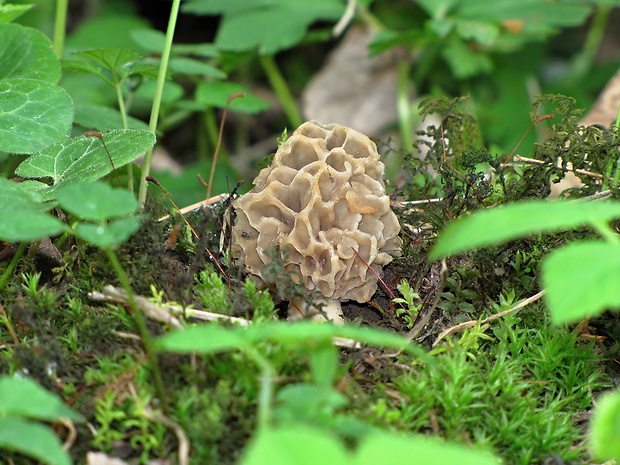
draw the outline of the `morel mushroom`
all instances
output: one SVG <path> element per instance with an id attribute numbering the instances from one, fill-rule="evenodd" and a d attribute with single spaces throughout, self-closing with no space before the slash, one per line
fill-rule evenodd
<path id="1" fill-rule="evenodd" d="M 385 192 L 383 180 L 384 167 L 374 143 L 366 136 L 352 129 L 333 124 L 326 125 L 311 121 L 303 124 L 281 145 L 274 157 L 271 166 L 262 170 L 254 181 L 252 190 L 235 201 L 234 206 L 237 216 L 233 231 L 233 256 L 242 259 L 246 270 L 262 287 L 277 289 L 278 283 L 264 281 L 261 271 L 269 260 L 267 252 L 275 247 L 284 261 L 285 269 L 298 271 L 305 287 L 310 290 L 318 290 L 324 298 L 321 303 L 324 316 L 334 321 L 343 321 L 340 300 L 354 300 L 361 303 L 369 301 L 377 289 L 377 276 L 382 276 L 382 267 L 400 254 L 399 223 L 390 206 L 390 200 Z M 289 307 L 289 318 L 318 313 L 315 308 L 307 309 L 304 302 L 294 301 Z"/>

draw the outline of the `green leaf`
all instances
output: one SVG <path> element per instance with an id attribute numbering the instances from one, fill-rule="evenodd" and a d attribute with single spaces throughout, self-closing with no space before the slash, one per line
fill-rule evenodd
<path id="1" fill-rule="evenodd" d="M 214 44 L 208 43 L 201 43 L 197 44 L 173 44 L 172 53 L 176 55 L 183 54 L 193 55 L 206 58 L 217 58 L 220 56 L 220 52 Z"/>
<path id="2" fill-rule="evenodd" d="M 157 54 L 161 54 L 165 47 L 166 40 L 163 32 L 153 29 L 140 29 L 138 30 L 131 31 L 131 37 L 134 42 L 147 52 Z"/>
<path id="3" fill-rule="evenodd" d="M 164 105 L 176 102 L 183 97 L 184 93 L 183 87 L 175 82 L 167 81 L 164 84 L 162 99 L 162 104 Z M 140 85 L 135 93 L 135 98 L 142 100 L 149 104 L 153 101 L 154 96 L 156 92 L 157 84 L 155 81 L 149 80 Z"/>
<path id="4" fill-rule="evenodd" d="M 446 45 L 442 52 L 443 56 L 455 77 L 459 79 L 466 79 L 471 78 L 477 75 L 490 72 L 493 68 L 493 63 L 490 57 L 483 53 L 471 51 L 467 45 L 461 41 L 452 41 Z"/>
<path id="5" fill-rule="evenodd" d="M 276 400 L 277 410 L 273 413 L 277 416 L 278 425 L 282 421 L 292 422 L 311 421 L 319 416 L 333 416 L 335 410 L 345 407 L 349 402 L 346 396 L 334 389 L 333 386 L 320 386 L 315 384 L 305 383 L 297 383 L 285 386 L 278 390 Z"/>
<path id="6" fill-rule="evenodd" d="M 199 84 L 196 90 L 196 99 L 198 103 L 208 106 L 219 108 L 226 108 L 228 99 L 232 95 L 238 93 L 243 93 L 244 97 L 234 98 L 227 107 L 231 110 L 244 113 L 255 114 L 269 109 L 269 104 L 260 98 L 248 92 L 246 88 L 239 84 L 231 82 L 214 81 L 210 82 L 203 82 Z"/>
<path id="7" fill-rule="evenodd" d="M 459 4 L 461 0 L 417 0 L 417 2 L 432 18 L 436 19 L 440 19 L 445 18 L 448 14 L 452 12 L 453 8 Z"/>
<path id="8" fill-rule="evenodd" d="M 416 463 L 427 465 L 444 465 L 448 464 L 471 465 L 497 465 L 501 463 L 500 459 L 486 452 L 477 450 L 469 447 L 443 442 L 435 438 L 420 436 L 393 435 L 385 433 L 381 433 L 368 436 L 357 449 L 354 465 L 375 465 L 379 463 L 394 465 L 410 465 L 413 457 Z"/>
<path id="9" fill-rule="evenodd" d="M 97 76 L 111 84 L 113 84 L 103 72 L 102 68 L 97 65 L 93 62 L 82 59 L 62 59 L 61 62 L 62 69 L 64 72 L 69 71 L 80 73 L 92 74 Z"/>
<path id="10" fill-rule="evenodd" d="M 20 210 L 0 210 L 0 240 L 11 242 L 28 242 L 56 235 L 66 230 L 66 226 L 57 218 L 44 213 L 31 210 Z"/>
<path id="11" fill-rule="evenodd" d="M 0 24 L 0 79 L 15 78 L 33 79 L 50 83 L 56 83 L 60 78 L 60 66 L 49 39 L 41 31 L 15 24 Z"/>
<path id="12" fill-rule="evenodd" d="M 138 203 L 133 193 L 121 188 L 113 188 L 108 184 L 101 182 L 80 182 L 59 188 L 56 192 L 56 198 L 60 203 L 62 208 L 79 217 L 86 220 L 101 222 L 111 218 L 135 213 L 138 208 Z"/>
<path id="13" fill-rule="evenodd" d="M 586 241 L 568 245 L 551 253 L 542 263 L 542 282 L 546 292 L 545 298 L 550 311 L 553 322 L 557 324 L 578 321 L 590 316 L 598 315 L 607 308 L 620 308 L 620 287 L 617 280 L 620 275 L 620 245 L 599 241 Z"/>
<path id="14" fill-rule="evenodd" d="M 43 196 L 25 183 L 16 183 L 0 177 L 0 197 L 2 201 L 2 207 L 0 211 L 0 240 L 11 242 L 31 241 L 58 234 L 66 230 L 66 226 L 58 218 L 45 213 L 56 205 L 52 203 L 43 203 Z"/>
<path id="15" fill-rule="evenodd" d="M 601 202 L 556 202 L 538 200 L 511 204 L 476 212 L 470 216 L 458 219 L 450 223 L 440 235 L 428 259 L 433 260 L 471 249 L 493 245 L 520 238 L 532 234 L 547 233 L 570 229 L 590 224 L 609 221 L 620 216 L 620 202 L 607 201 Z"/>
<path id="16" fill-rule="evenodd" d="M 284 428 L 270 428 L 259 432 L 250 443 L 241 460 L 241 465 L 285 465 L 295 464 L 310 465 L 374 465 L 378 464 L 401 465 L 419 464 L 432 465 L 458 464 L 463 465 L 497 465 L 501 463 L 499 458 L 483 451 L 478 451 L 469 447 L 442 442 L 436 439 L 423 436 L 411 436 L 383 433 L 367 435 L 361 442 L 353 456 L 347 450 L 342 442 L 332 434 L 312 428 L 298 425 Z"/>
<path id="17" fill-rule="evenodd" d="M 0 176 L 0 198 L 2 198 L 2 210 L 6 212 L 22 211 L 43 212 L 50 210 L 55 205 L 44 204 L 42 195 L 33 190 L 26 187 L 21 183 L 14 182 Z"/>
<path id="18" fill-rule="evenodd" d="M 331 434 L 307 427 L 298 426 L 279 429 L 273 428 L 259 431 L 251 441 L 241 460 L 240 465 L 319 465 L 342 465 L 351 463 L 351 458 L 343 444 Z M 385 463 L 383 460 L 375 463 Z"/>
<path id="19" fill-rule="evenodd" d="M 106 224 L 102 224 L 80 223 L 76 226 L 75 231 L 76 236 L 88 242 L 93 245 L 101 248 L 112 247 L 124 242 L 140 228 L 140 217 L 133 216 L 112 221 Z"/>
<path id="20" fill-rule="evenodd" d="M 465 0 L 460 4 L 458 16 L 476 21 L 499 22 L 507 20 L 523 20 L 524 33 L 550 33 L 557 27 L 579 26 L 591 13 L 591 7 L 584 2 L 576 2 L 572 0 L 560 0 L 552 2 L 548 2 L 537 0 L 503 0 L 499 2 L 495 0 Z"/>
<path id="21" fill-rule="evenodd" d="M 108 174 L 112 169 L 108 155 L 104 149 L 101 140 L 95 137 L 80 136 L 59 144 L 52 145 L 31 156 L 19 165 L 15 172 L 20 176 L 30 178 L 38 178 L 51 177 L 55 185 L 84 181 L 94 181 Z M 149 131 L 128 129 L 111 131 L 102 135 L 116 169 L 132 161 L 152 147 L 155 141 L 155 135 Z"/>
<path id="22" fill-rule="evenodd" d="M 76 30 L 67 38 L 66 45 L 66 52 L 70 52 L 80 50 L 86 50 L 112 48 L 132 49 L 134 42 L 131 38 L 132 31 L 148 28 L 150 27 L 147 20 L 137 16 L 133 16 L 126 11 L 121 14 L 117 13 L 103 14 L 95 15 L 85 21 L 81 22 Z"/>
<path id="23" fill-rule="evenodd" d="M 34 5 L 14 5 L 10 4 L 8 5 L 0 5 L 0 23 L 6 23 L 10 22 L 19 17 L 30 10 Z"/>
<path id="24" fill-rule="evenodd" d="M 26 417 L 39 420 L 57 420 L 62 418 L 66 418 L 75 421 L 82 421 L 82 417 L 63 403 L 60 398 L 44 389 L 31 379 L 6 376 L 0 377 L 0 417 L 17 416 Z"/>
<path id="25" fill-rule="evenodd" d="M 422 350 L 403 337 L 399 335 L 375 328 L 350 326 L 352 325 L 337 326 L 330 324 L 320 324 L 309 322 L 300 322 L 292 324 L 287 322 L 272 322 L 256 326 L 227 328 L 215 325 L 207 325 L 191 327 L 184 331 L 175 331 L 158 339 L 158 347 L 162 350 L 184 353 L 189 352 L 195 352 L 207 354 L 238 349 L 267 340 L 287 346 L 294 346 L 304 344 L 311 344 L 315 345 L 330 342 L 336 337 L 349 338 L 363 343 L 402 350 L 420 356 L 424 354 Z"/>
<path id="26" fill-rule="evenodd" d="M 0 450 L 8 450 L 17 452 L 49 465 L 71 465 L 71 460 L 68 453 L 64 450 L 60 441 L 50 428 L 42 425 L 25 420 L 21 418 L 9 417 L 4 418 L 0 418 Z"/>
<path id="27" fill-rule="evenodd" d="M 313 379 L 316 384 L 326 388 L 332 387 L 339 367 L 338 354 L 336 349 L 330 341 L 320 344 L 311 351 L 310 358 L 310 365 Z"/>
<path id="28" fill-rule="evenodd" d="M 180 58 L 171 58 L 169 62 L 169 69 L 173 72 L 177 74 L 195 75 L 199 76 L 210 77 L 216 79 L 225 79 L 228 75 L 219 69 L 203 61 L 195 60 L 195 59 L 179 57 Z"/>
<path id="29" fill-rule="evenodd" d="M 200 173 L 203 177 L 209 174 L 211 166 L 210 160 L 205 162 L 191 165 L 185 165 L 183 171 L 180 175 L 175 175 L 167 171 L 152 172 L 166 189 L 178 205 L 189 205 L 204 200 L 205 192 L 204 187 L 198 181 L 197 174 Z M 240 175 L 232 166 L 228 156 L 224 159 L 220 158 L 217 165 L 212 191 L 215 192 L 227 192 L 227 179 L 239 179 Z M 241 191 L 247 186 L 242 186 Z"/>
<path id="30" fill-rule="evenodd" d="M 344 12 L 344 3 L 339 0 L 314 0 L 310 2 L 306 0 L 257 0 L 249 3 L 245 0 L 216 1 L 206 0 L 186 1 L 184 11 L 200 14 L 225 14 L 218 30 L 215 42 L 219 49 L 239 52 L 257 49 L 260 54 L 269 55 L 293 46 L 300 42 L 305 36 L 310 25 L 318 20 L 337 20 Z"/>
<path id="31" fill-rule="evenodd" d="M 50 83 L 31 79 L 6 79 L 0 81 L 0 150 L 12 153 L 31 153 L 39 150 L 45 146 L 59 141 L 66 137 L 71 127 L 73 116 L 73 108 L 72 101 L 68 93 L 60 87 Z"/>
<path id="32" fill-rule="evenodd" d="M 457 23 L 457 31 L 462 38 L 469 40 L 474 40 L 483 45 L 490 46 L 496 41 L 500 33 L 500 29 L 498 25 L 472 20 L 462 20 Z"/>
<path id="33" fill-rule="evenodd" d="M 93 129 L 101 132 L 123 128 L 123 123 L 120 111 L 106 106 L 88 103 L 76 103 L 75 108 L 75 116 L 74 120 L 75 124 L 79 125 L 86 129 L 92 130 Z M 128 116 L 127 121 L 130 129 L 137 129 L 148 130 L 148 124 L 134 117 Z"/>
<path id="34" fill-rule="evenodd" d="M 120 72 L 123 67 L 128 64 L 142 59 L 141 55 L 131 50 L 115 48 L 106 48 L 104 49 L 97 49 L 78 52 L 74 52 L 75 55 L 82 57 L 110 71 L 116 72 Z"/>
<path id="35" fill-rule="evenodd" d="M 620 391 L 603 393 L 598 399 L 590 426 L 591 430 L 590 437 L 591 448 L 594 456 L 601 461 L 614 460 L 620 463 Z"/>

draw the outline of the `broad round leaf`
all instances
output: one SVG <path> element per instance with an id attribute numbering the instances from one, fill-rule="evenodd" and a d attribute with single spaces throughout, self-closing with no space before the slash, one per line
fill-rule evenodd
<path id="1" fill-rule="evenodd" d="M 44 426 L 21 418 L 9 417 L 4 418 L 0 418 L 0 450 L 6 450 L 18 452 L 35 459 L 40 462 L 49 465 L 71 465 L 71 460 L 68 453 L 64 450 L 59 439 L 52 431 L 50 427 Z"/>
<path id="2" fill-rule="evenodd" d="M 73 106 L 71 97 L 63 88 L 47 82 L 30 79 L 8 79 L 0 81 L 0 150 L 12 153 L 32 153 L 41 149 L 45 146 L 60 141 L 69 133 L 73 119 Z"/>
<path id="3" fill-rule="evenodd" d="M 56 192 L 56 198 L 60 203 L 62 208 L 79 217 L 86 220 L 101 222 L 113 217 L 124 216 L 136 212 L 138 207 L 138 203 L 134 195 L 126 189 L 118 188 L 114 189 L 109 185 L 102 182 L 97 182 L 93 183 L 77 183 L 59 188 Z"/>
<path id="4" fill-rule="evenodd" d="M 82 417 L 63 403 L 60 398 L 46 390 L 29 378 L 20 378 L 5 376 L 0 377 L 0 417 L 13 416 L 18 416 L 41 420 L 56 420 L 62 418 L 67 418 L 76 421 L 81 421 Z"/>
<path id="5" fill-rule="evenodd" d="M 542 263 L 542 282 L 546 292 L 545 298 L 551 314 L 552 321 L 557 324 L 578 321 L 590 316 L 594 316 L 609 308 L 620 309 L 620 245 L 612 244 L 601 241 L 586 241 L 568 245 L 551 253 Z"/>
<path id="6" fill-rule="evenodd" d="M 16 24 L 0 24 L 0 79 L 17 78 L 33 79 L 55 84 L 60 78 L 60 64 L 53 50 L 50 40 L 40 31 Z"/>

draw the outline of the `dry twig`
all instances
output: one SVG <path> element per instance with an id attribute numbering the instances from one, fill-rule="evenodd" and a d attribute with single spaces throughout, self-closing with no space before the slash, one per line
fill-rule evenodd
<path id="1" fill-rule="evenodd" d="M 545 294 L 545 289 L 528 298 L 511 308 L 507 310 L 500 312 L 482 320 L 472 320 L 461 323 L 446 329 L 439 335 L 432 345 L 434 347 L 444 338 L 448 335 L 470 328 L 478 324 L 483 324 L 494 320 L 516 311 L 540 299 Z"/>

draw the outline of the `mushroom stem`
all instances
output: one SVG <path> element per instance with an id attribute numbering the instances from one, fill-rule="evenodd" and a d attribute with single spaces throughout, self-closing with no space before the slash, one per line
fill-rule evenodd
<path id="1" fill-rule="evenodd" d="M 297 320 L 305 317 L 309 317 L 315 321 L 331 321 L 336 324 L 344 324 L 344 318 L 341 306 L 341 302 L 338 300 L 326 300 L 320 302 L 321 310 L 320 312 L 315 306 L 308 307 L 303 300 L 298 300 L 289 304 L 288 313 L 288 320 Z"/>

